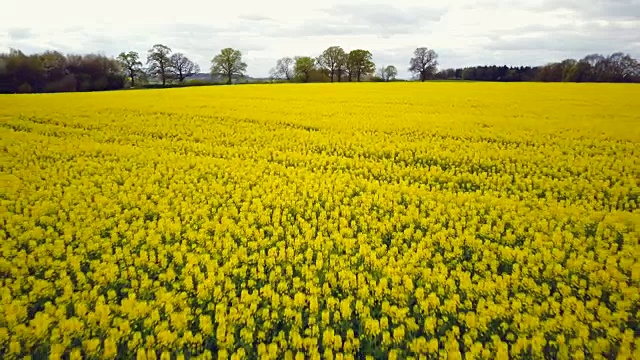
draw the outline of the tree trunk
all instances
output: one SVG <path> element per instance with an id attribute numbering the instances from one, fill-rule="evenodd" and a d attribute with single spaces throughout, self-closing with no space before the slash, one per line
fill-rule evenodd
<path id="1" fill-rule="evenodd" d="M 228 74 L 228 80 L 227 84 L 231 84 L 232 82 L 232 74 L 230 71 Z"/>
<path id="2" fill-rule="evenodd" d="M 134 84 L 135 73 L 133 72 L 130 73 L 131 81 L 131 87 L 135 87 L 135 82 Z"/>

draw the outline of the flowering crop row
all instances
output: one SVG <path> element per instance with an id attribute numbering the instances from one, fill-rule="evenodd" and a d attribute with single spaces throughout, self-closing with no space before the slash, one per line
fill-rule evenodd
<path id="1" fill-rule="evenodd" d="M 81 94 L 0 96 L 0 357 L 5 358 L 229 358 L 339 359 L 374 358 L 640 358 L 640 162 L 640 92 L 639 88 L 617 84 L 340 84 L 219 87 Z"/>

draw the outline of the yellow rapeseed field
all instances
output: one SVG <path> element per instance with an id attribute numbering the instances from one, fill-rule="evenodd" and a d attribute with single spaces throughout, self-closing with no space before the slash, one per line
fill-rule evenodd
<path id="1" fill-rule="evenodd" d="M 451 83 L 346 84 L 229 86 L 99 93 L 0 96 L 0 358 L 35 358 L 239 359 L 250 358 L 316 359 L 603 358 L 640 359 L 640 91 L 639 85 Z"/>

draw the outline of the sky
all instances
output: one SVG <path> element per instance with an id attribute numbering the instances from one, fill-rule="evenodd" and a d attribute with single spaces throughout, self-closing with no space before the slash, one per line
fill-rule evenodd
<path id="1" fill-rule="evenodd" d="M 284 0 L 259 1 L 235 0 L 226 4 L 213 0 L 187 0 L 183 2 L 115 0 L 105 1 L 77 0 L 8 0 L 0 8 L 0 53 L 15 48 L 27 53 L 56 50 L 66 53 L 99 53 L 114 57 L 122 51 L 137 51 L 144 59 L 149 48 L 158 43 L 167 45 L 175 52 L 181 52 L 200 65 L 202 71 L 209 71 L 212 59 L 223 47 L 241 49 L 251 77 L 266 77 L 278 58 L 289 56 L 316 56 L 329 46 L 340 45 L 347 51 L 360 48 L 371 51 L 376 65 L 395 65 L 401 77 L 408 77 L 408 63 L 416 47 L 427 47 L 438 52 L 440 68 L 480 65 L 540 65 L 569 58 L 581 58 L 590 53 L 608 54 L 620 51 L 640 59 L 640 0 L 450 0 L 446 2 L 429 2 L 420 0 L 366 1 L 344 1 L 324 0 L 315 2 Z"/>

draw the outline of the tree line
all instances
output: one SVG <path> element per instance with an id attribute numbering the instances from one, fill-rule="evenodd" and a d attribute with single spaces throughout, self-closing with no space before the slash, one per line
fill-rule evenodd
<path id="1" fill-rule="evenodd" d="M 182 53 L 173 51 L 167 45 L 157 44 L 147 51 L 145 59 L 135 51 L 122 52 L 115 58 L 97 54 L 79 55 L 65 55 L 56 51 L 48 51 L 39 54 L 27 55 L 16 49 L 0 55 L 0 93 L 61 92 L 110 90 L 139 86 L 154 81 L 163 87 L 169 84 L 182 84 L 189 78 L 201 73 L 199 66 Z M 626 54 L 618 52 L 607 56 L 592 54 L 580 60 L 569 59 L 559 62 L 537 67 L 480 66 L 438 70 L 438 54 L 432 49 L 421 47 L 416 49 L 409 61 L 408 69 L 415 80 L 532 81 L 559 82 L 640 82 L 640 66 L 637 60 Z M 280 58 L 270 72 L 270 80 L 279 82 L 395 81 L 398 74 L 398 67 L 386 64 L 377 68 L 373 61 L 373 54 L 367 49 L 355 49 L 347 52 L 341 46 L 331 46 L 317 56 L 297 56 Z M 225 48 L 212 58 L 210 72 L 212 79 L 229 84 L 246 76 L 247 64 L 243 61 L 241 51 L 231 48 Z"/>
<path id="2" fill-rule="evenodd" d="M 134 51 L 124 52 L 113 58 L 98 54 L 78 55 L 65 55 L 56 51 L 47 51 L 39 54 L 27 55 L 18 50 L 11 49 L 8 53 L 0 54 L 0 93 L 62 92 L 111 90 L 135 87 L 155 80 L 164 87 L 171 83 L 181 84 L 188 78 L 200 73 L 200 67 L 181 52 L 173 52 L 169 46 L 157 44 L 147 51 L 145 62 L 139 53 Z M 227 47 L 213 58 L 211 70 L 213 76 L 219 77 L 229 83 L 235 78 L 245 76 L 247 65 L 241 59 L 241 52 Z"/>
<path id="3" fill-rule="evenodd" d="M 640 82 L 640 62 L 627 54 L 618 52 L 607 56 L 596 54 L 588 55 L 581 60 L 569 59 L 537 67 L 524 66 L 518 67 L 496 66 L 480 66 L 452 69 L 444 69 L 434 73 L 434 79 L 449 80 L 496 81 L 503 81 L 507 82 L 518 81 L 565 82 L 601 82 L 634 83 Z"/>
<path id="4" fill-rule="evenodd" d="M 12 50 L 7 54 L 0 54 L 0 93 L 62 92 L 107 90 L 122 89 L 125 85 L 125 80 L 119 63 L 114 59 L 101 55 L 92 54 L 84 55 L 64 55 L 54 50 L 28 56 L 17 50 Z"/>
<path id="5" fill-rule="evenodd" d="M 327 82 L 358 81 L 392 81 L 396 79 L 398 71 L 395 65 L 382 66 L 376 70 L 376 66 L 373 61 L 373 55 L 370 51 L 363 49 L 356 49 L 346 52 L 341 46 L 331 46 L 315 57 L 308 56 L 285 57 L 278 60 L 275 67 L 270 70 L 270 77 L 275 80 L 303 82 Z M 416 48 L 410 62 L 409 70 L 423 81 L 428 80 L 436 70 L 437 62 L 437 56 L 436 52 L 425 47 Z"/>

